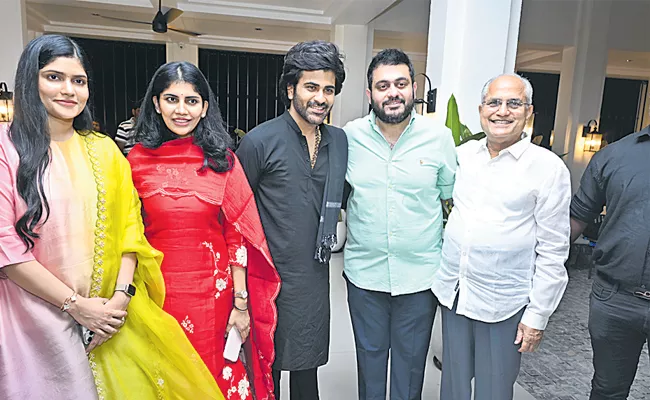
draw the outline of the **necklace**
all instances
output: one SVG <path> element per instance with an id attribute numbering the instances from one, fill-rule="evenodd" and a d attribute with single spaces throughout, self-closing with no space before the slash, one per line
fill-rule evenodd
<path id="1" fill-rule="evenodd" d="M 319 146 L 321 141 L 321 136 L 320 127 L 316 126 L 315 137 L 315 141 L 313 154 L 310 160 L 312 170 L 315 166 L 319 150 Z"/>

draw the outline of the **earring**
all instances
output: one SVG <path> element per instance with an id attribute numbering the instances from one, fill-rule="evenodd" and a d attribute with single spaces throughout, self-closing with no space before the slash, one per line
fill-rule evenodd
<path id="1" fill-rule="evenodd" d="M 201 118 L 205 118 L 206 114 L 202 114 L 201 117 Z"/>

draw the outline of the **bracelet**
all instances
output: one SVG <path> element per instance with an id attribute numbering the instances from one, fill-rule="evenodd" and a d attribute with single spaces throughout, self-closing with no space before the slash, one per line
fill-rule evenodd
<path id="1" fill-rule="evenodd" d="M 73 294 L 64 300 L 63 304 L 61 305 L 60 310 L 63 312 L 68 311 L 71 306 L 71 304 L 76 302 L 77 298 L 77 294 L 76 291 L 73 291 Z"/>
<path id="2" fill-rule="evenodd" d="M 233 304 L 233 307 L 237 310 L 241 312 L 245 312 L 248 311 L 248 307 L 241 309 L 243 308 L 239 308 L 236 304 Z"/>

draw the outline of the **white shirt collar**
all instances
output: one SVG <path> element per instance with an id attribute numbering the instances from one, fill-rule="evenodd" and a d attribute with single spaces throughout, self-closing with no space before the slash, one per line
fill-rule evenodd
<path id="1" fill-rule="evenodd" d="M 514 158 L 518 160 L 528 148 L 531 143 L 531 141 L 527 134 L 523 132 L 520 140 L 507 148 L 499 152 L 499 156 L 506 152 L 511 154 Z M 487 138 L 480 139 L 480 146 L 477 147 L 477 152 L 484 151 L 489 152 L 487 145 Z"/>

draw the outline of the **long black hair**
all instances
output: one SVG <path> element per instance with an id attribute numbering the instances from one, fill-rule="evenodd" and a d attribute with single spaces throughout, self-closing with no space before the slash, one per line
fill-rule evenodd
<path id="1" fill-rule="evenodd" d="M 336 45 L 332 43 L 320 40 L 302 42 L 297 44 L 289 50 L 284 59 L 283 70 L 279 82 L 279 88 L 281 97 L 287 108 L 291 106 L 291 101 L 288 96 L 287 88 L 296 86 L 304 71 L 316 71 L 318 70 L 331 71 L 335 74 L 335 95 L 339 94 L 346 77 L 346 73 L 343 63 L 343 56 Z"/>
<path id="2" fill-rule="evenodd" d="M 50 162 L 50 145 L 51 141 L 48 120 L 49 116 L 40 98 L 38 83 L 40 70 L 58 58 L 62 57 L 79 59 L 88 76 L 90 70 L 88 61 L 79 45 L 68 37 L 57 35 L 45 35 L 31 41 L 23 51 L 18 64 L 15 80 L 14 109 L 14 118 L 9 131 L 9 136 L 19 156 L 19 164 L 16 176 L 17 192 L 27 205 L 27 210 L 17 221 L 15 225 L 17 233 L 27 247 L 27 251 L 33 248 L 35 239 L 39 238 L 37 228 L 48 220 L 50 212 L 50 207 L 44 191 L 43 179 Z M 73 129 L 88 134 L 92 129 L 91 104 L 87 103 L 82 113 L 73 120 Z"/>
<path id="3" fill-rule="evenodd" d="M 157 113 L 154 107 L 153 98 L 157 98 L 160 103 L 160 94 L 175 83 L 182 82 L 191 84 L 196 92 L 201 96 L 203 102 L 207 101 L 209 105 L 206 116 L 199 121 L 193 133 L 193 143 L 200 147 L 204 154 L 204 161 L 202 169 L 209 168 L 216 172 L 226 172 L 232 168 L 234 160 L 232 153 L 229 149 L 231 145 L 231 139 L 226 129 L 215 97 L 204 75 L 196 66 L 188 62 L 171 62 L 161 66 L 155 73 L 147 89 L 135 127 L 135 140 L 148 148 L 157 148 L 168 141 L 178 138 L 166 125 L 161 115 Z"/>

